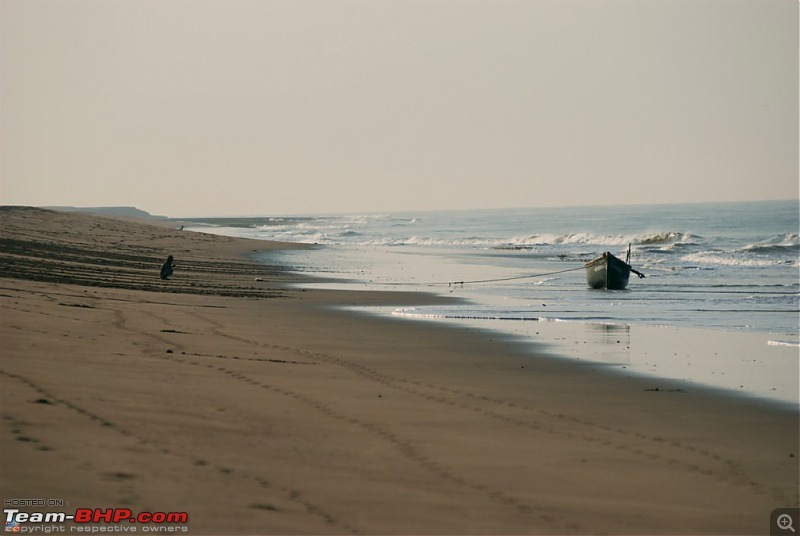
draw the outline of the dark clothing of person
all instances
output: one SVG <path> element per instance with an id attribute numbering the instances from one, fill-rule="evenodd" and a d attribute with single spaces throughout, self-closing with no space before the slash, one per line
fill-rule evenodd
<path id="1" fill-rule="evenodd" d="M 160 271 L 160 277 L 165 280 L 169 278 L 173 273 L 175 266 L 172 255 L 170 255 L 166 261 L 162 265 Z"/>

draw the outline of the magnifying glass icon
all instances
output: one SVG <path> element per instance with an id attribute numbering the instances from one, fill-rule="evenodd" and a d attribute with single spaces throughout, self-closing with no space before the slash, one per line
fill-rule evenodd
<path id="1" fill-rule="evenodd" d="M 783 514 L 777 517 L 776 523 L 778 527 L 782 530 L 789 530 L 793 533 L 796 532 L 792 525 L 792 517 L 788 514 Z"/>

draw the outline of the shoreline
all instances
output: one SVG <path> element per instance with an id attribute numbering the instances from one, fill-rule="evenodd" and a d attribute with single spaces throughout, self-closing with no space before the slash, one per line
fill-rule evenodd
<path id="1" fill-rule="evenodd" d="M 432 321 L 451 326 L 465 325 L 493 333 L 506 334 L 539 351 L 572 362 L 585 361 L 623 375 L 636 375 L 653 383 L 653 389 L 658 390 L 659 382 L 672 384 L 671 388 L 679 390 L 694 389 L 707 390 L 719 396 L 742 397 L 751 401 L 796 409 L 800 408 L 798 397 L 800 376 L 796 341 L 786 341 L 787 336 L 769 333 L 664 325 L 634 324 L 620 324 L 574 320 L 509 320 L 427 317 L 422 306 L 411 312 L 387 308 L 372 314 L 387 314 L 415 321 Z"/>
<path id="2" fill-rule="evenodd" d="M 1 238 L 18 249 L 3 249 L 2 262 L 20 278 L 2 277 L 2 474 L 2 498 L 61 497 L 88 507 L 125 507 L 140 511 L 188 511 L 190 534 L 416 534 L 751 533 L 763 531 L 772 509 L 797 505 L 798 414 L 702 392 L 647 391 L 648 383 L 635 378 L 617 378 L 589 366 L 525 352 L 517 341 L 464 329 L 330 310 L 329 306 L 446 304 L 434 295 L 292 289 L 286 286 L 304 279 L 239 258 L 269 243 L 184 232 L 99 217 L 4 209 Z M 179 268 L 171 282 L 158 281 L 157 260 L 166 252 L 174 254 Z"/>
<path id="3" fill-rule="evenodd" d="M 540 352 L 572 362 L 586 361 L 611 369 L 622 375 L 634 374 L 653 383 L 652 389 L 658 390 L 658 382 L 673 384 L 672 390 L 703 389 L 718 396 L 743 397 L 757 403 L 773 404 L 777 407 L 800 409 L 800 363 L 797 359 L 797 336 L 784 333 L 641 323 L 620 323 L 552 318 L 484 317 L 480 312 L 481 305 L 468 297 L 454 296 L 432 290 L 425 292 L 444 300 L 455 300 L 455 306 L 444 303 L 413 304 L 409 307 L 371 305 L 349 307 L 368 315 L 390 317 L 416 322 L 432 322 L 451 329 L 466 328 L 485 331 L 487 337 L 505 336 L 515 339 L 533 355 Z M 290 287 L 300 286 L 337 292 L 396 292 L 379 283 L 324 277 L 308 274 L 309 280 L 303 284 L 287 283 Z M 405 292 L 420 292 L 415 288 Z"/>

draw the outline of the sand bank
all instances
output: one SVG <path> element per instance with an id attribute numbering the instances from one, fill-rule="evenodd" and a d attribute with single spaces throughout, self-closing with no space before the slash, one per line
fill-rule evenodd
<path id="1" fill-rule="evenodd" d="M 192 534 L 766 534 L 771 509 L 798 504 L 798 413 L 702 391 L 651 391 L 646 380 L 622 377 L 588 365 L 531 355 L 527 346 L 474 331 L 332 311 L 327 305 L 412 304 L 439 299 L 427 295 L 308 290 L 285 287 L 298 277 L 250 262 L 243 256 L 255 250 L 288 246 L 206 235 L 93 216 L 3 208 L 2 216 L 1 341 L 2 448 L 0 493 L 3 499 L 65 499 L 71 508 L 128 508 L 133 511 L 187 512 Z M 179 267 L 171 281 L 158 280 L 158 266 L 168 254 L 173 254 Z"/>

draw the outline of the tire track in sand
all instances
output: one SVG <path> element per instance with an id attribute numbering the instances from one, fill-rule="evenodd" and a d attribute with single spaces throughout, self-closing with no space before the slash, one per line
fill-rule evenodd
<path id="1" fill-rule="evenodd" d="M 233 471 L 223 465 L 210 463 L 203 457 L 184 450 L 171 449 L 159 441 L 134 432 L 118 423 L 108 419 L 99 413 L 72 401 L 68 398 L 56 395 L 54 391 L 49 390 L 25 376 L 0 368 L 0 375 L 22 384 L 52 404 L 61 406 L 87 419 L 100 427 L 130 438 L 138 444 L 160 454 L 183 459 L 188 462 L 193 470 L 206 467 L 217 470 L 221 473 L 233 476 Z M 238 477 L 255 481 L 263 489 L 268 489 L 277 494 L 289 503 L 293 503 L 310 514 L 323 520 L 325 524 L 331 526 L 344 533 L 361 534 L 360 530 L 347 522 L 339 519 L 324 508 L 304 497 L 299 490 L 283 486 L 276 487 L 270 484 L 268 479 L 258 475 L 239 472 Z M 147 337 L 159 342 L 174 345 L 174 342 L 161 335 L 138 330 L 129 326 L 126 314 L 117 308 L 110 307 L 105 310 L 112 314 L 111 324 L 118 329 Z M 170 360 L 163 355 L 152 355 L 156 358 Z M 159 319 L 167 323 L 167 319 Z M 158 438 L 163 441 L 163 435 Z"/>
<path id="2" fill-rule="evenodd" d="M 357 375 L 387 387 L 420 397 L 435 403 L 458 407 L 510 425 L 566 438 L 570 440 L 591 443 L 602 448 L 619 452 L 626 452 L 637 457 L 666 465 L 671 469 L 680 469 L 761 494 L 770 493 L 777 502 L 791 499 L 778 490 L 769 488 L 749 477 L 738 462 L 711 451 L 680 441 L 671 441 L 660 436 L 653 436 L 604 425 L 573 415 L 545 410 L 473 393 L 469 391 L 440 386 L 382 373 L 364 365 L 319 352 L 267 343 L 224 332 L 225 325 L 193 311 L 185 311 L 191 316 L 208 324 L 211 332 L 218 336 L 271 350 L 293 354 L 305 359 L 317 360 L 341 367 Z M 540 416 L 523 419 L 500 412 L 506 408 Z M 556 425 L 549 424 L 545 421 L 556 421 Z M 490 403 L 494 409 L 487 408 Z M 663 453 L 654 451 L 659 448 Z"/>
<path id="3" fill-rule="evenodd" d="M 580 530 L 576 525 L 553 511 L 542 508 L 536 508 L 501 490 L 493 489 L 488 485 L 470 480 L 426 456 L 408 440 L 378 424 L 345 414 L 329 404 L 303 393 L 260 381 L 233 369 L 214 363 L 200 363 L 191 359 L 206 356 L 184 351 L 180 355 L 174 353 L 164 359 L 207 368 L 226 375 L 241 382 L 293 400 L 313 409 L 326 417 L 357 428 L 374 436 L 387 443 L 404 457 L 439 479 L 483 495 L 492 501 L 515 509 L 520 513 L 537 516 L 539 520 L 551 526 L 555 525 L 572 530 Z M 247 344 L 290 352 L 303 358 L 319 358 L 330 363 L 333 357 L 280 346 L 268 345 L 222 333 L 222 325 L 199 315 L 195 312 L 185 311 L 190 315 L 209 324 L 214 335 L 226 338 Z M 172 320 L 155 315 L 161 321 L 177 327 Z M 233 360 L 237 358 L 216 355 L 211 357 L 218 359 L 229 359 Z M 417 392 L 411 390 L 411 395 L 418 396 Z M 160 340 L 169 341 L 160 336 L 155 336 Z"/>

